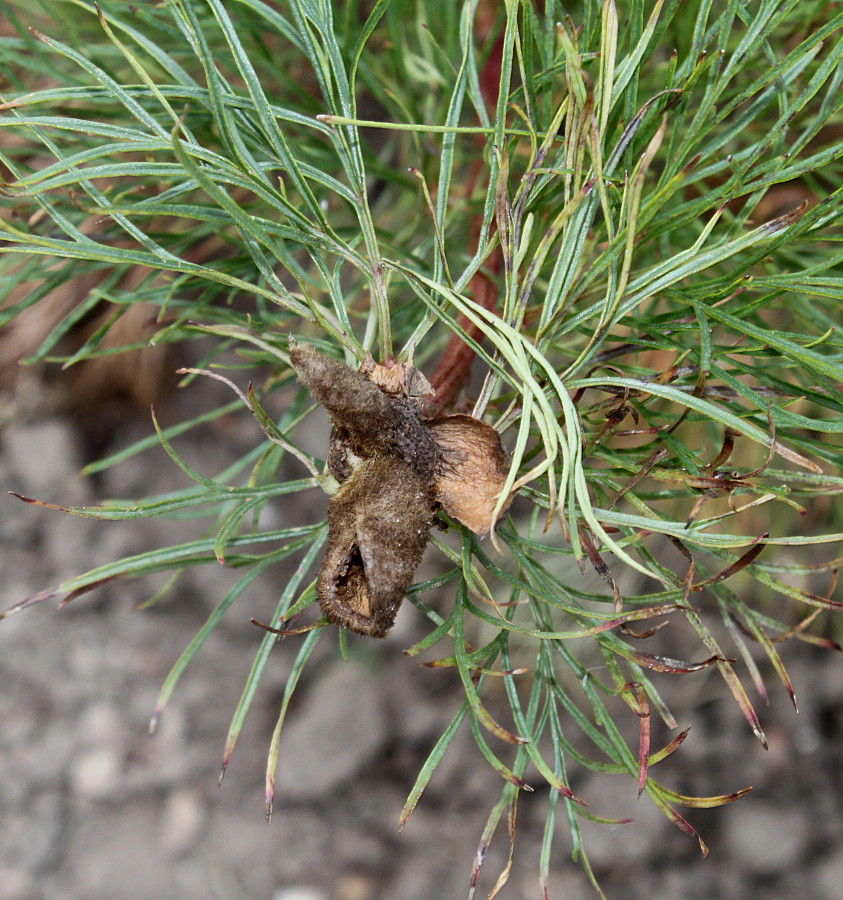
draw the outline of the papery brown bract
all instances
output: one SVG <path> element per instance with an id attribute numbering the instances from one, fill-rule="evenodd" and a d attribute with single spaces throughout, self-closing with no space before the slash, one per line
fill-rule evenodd
<path id="1" fill-rule="evenodd" d="M 436 499 L 448 514 L 479 535 L 488 535 L 492 525 L 492 515 L 505 484 L 509 468 L 509 461 L 502 447 L 498 433 L 487 423 L 467 415 L 452 415 L 430 423 L 429 428 L 436 442 L 439 455 L 434 486 Z M 508 500 L 498 515 L 498 520 L 509 505 Z"/>
<path id="2" fill-rule="evenodd" d="M 423 555 L 433 518 L 433 499 L 429 487 L 404 460 L 382 457 L 364 461 L 328 502 L 329 537 L 327 550 L 317 581 L 317 595 L 323 612 L 329 620 L 358 633 L 378 638 L 386 636 Z"/>

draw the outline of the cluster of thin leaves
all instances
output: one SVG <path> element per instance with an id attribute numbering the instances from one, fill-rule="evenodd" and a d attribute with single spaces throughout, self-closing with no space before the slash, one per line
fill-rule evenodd
<path id="1" fill-rule="evenodd" d="M 817 521 L 811 500 L 843 491 L 839 443 L 843 419 L 840 306 L 841 145 L 836 136 L 843 76 L 843 17 L 821 2 L 698 3 L 586 0 L 573 18 L 556 2 L 480 6 L 396 0 L 367 4 L 293 0 L 282 11 L 261 0 L 170 0 L 164 7 L 78 0 L 44 2 L 34 24 L 32 4 L 0 2 L 14 31 L 0 43 L 2 129 L 18 138 L 0 144 L 7 212 L 0 220 L 0 285 L 22 298 L 0 310 L 4 325 L 79 271 L 103 271 L 105 280 L 57 326 L 30 360 L 72 364 L 106 354 L 102 328 L 69 356 L 56 350 L 88 312 L 109 303 L 112 324 L 139 298 L 158 307 L 158 344 L 214 338 L 201 370 L 235 354 L 260 388 L 89 467 L 102 469 L 161 442 L 195 484 L 179 494 L 69 512 L 109 519 L 188 514 L 212 518 L 212 536 L 105 565 L 17 605 L 79 594 L 113 580 L 219 562 L 245 570 L 174 666 L 155 713 L 156 722 L 183 671 L 223 615 L 265 569 L 288 556 L 300 561 L 271 615 L 287 621 L 313 603 L 313 569 L 325 537 L 325 525 L 260 530 L 261 507 L 320 483 L 321 463 L 296 448 L 295 429 L 314 407 L 295 385 L 286 350 L 290 332 L 355 361 L 365 353 L 434 362 L 452 332 L 464 336 L 487 372 L 473 412 L 493 420 L 513 452 L 509 486 L 524 496 L 496 534 L 502 557 L 465 530 L 433 541 L 452 566 L 444 576 L 413 588 L 409 599 L 434 625 L 411 656 L 445 641 L 466 696 L 417 778 L 400 821 L 405 822 L 463 720 L 504 785 L 481 838 L 483 852 L 505 814 L 512 825 L 528 766 L 550 787 L 540 875 L 546 893 L 560 802 L 579 858 L 596 886 L 580 837 L 580 818 L 593 816 L 568 786 L 570 766 L 631 776 L 671 821 L 694 834 L 674 806 L 712 806 L 740 796 L 684 797 L 654 780 L 650 769 L 683 743 L 685 731 L 661 749 L 651 748 L 651 709 L 677 727 L 648 673 L 717 669 L 760 740 L 765 738 L 733 655 L 763 697 L 762 666 L 769 666 L 793 694 L 776 646 L 789 636 L 828 645 L 805 629 L 818 611 L 830 607 L 836 563 L 795 552 L 842 539 Z M 180 460 L 170 440 L 243 404 L 257 417 L 268 439 L 230 469 L 210 478 Z M 270 809 L 281 728 L 296 682 L 324 629 L 301 637 L 270 751 L 266 797 Z M 277 637 L 265 634 L 228 734 L 227 763 Z M 683 622 L 696 634 L 704 660 L 688 663 L 656 651 Z M 511 728 L 493 718 L 482 698 L 485 679 L 501 675 L 511 710 Z M 566 558 L 600 572 L 607 589 L 588 590 L 564 576 Z M 477 276 L 497 279 L 499 303 L 493 311 L 471 296 Z M 308 478 L 277 482 L 280 461 L 291 452 L 308 468 Z M 279 422 L 264 412 L 266 398 L 281 391 L 291 399 Z M 621 596 L 619 572 L 641 576 L 648 592 Z M 625 705 L 641 724 L 632 743 L 615 721 Z M 442 616 L 421 595 L 442 586 L 451 601 Z M 482 79 L 493 53 L 498 81 L 491 106 Z M 141 288 L 121 289 L 121 277 L 142 266 Z M 791 548 L 786 561 L 758 558 L 766 547 Z M 808 574 L 826 587 L 809 590 L 798 584 Z M 658 618 L 640 634 L 628 623 Z M 678 551 L 679 566 L 665 563 L 665 549 Z"/>

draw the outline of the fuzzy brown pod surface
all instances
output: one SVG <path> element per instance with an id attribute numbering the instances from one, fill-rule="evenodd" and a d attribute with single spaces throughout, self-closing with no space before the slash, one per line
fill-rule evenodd
<path id="1" fill-rule="evenodd" d="M 306 344 L 291 344 L 290 360 L 301 382 L 327 411 L 333 424 L 327 465 L 340 487 L 328 500 L 328 546 L 317 581 L 317 597 L 326 619 L 362 635 L 386 637 L 423 554 L 439 506 L 478 534 L 489 534 L 494 509 L 505 483 L 508 467 L 498 434 L 487 424 L 466 415 L 433 418 L 435 393 L 422 373 L 405 363 L 375 364 L 369 356 L 357 373 Z"/>

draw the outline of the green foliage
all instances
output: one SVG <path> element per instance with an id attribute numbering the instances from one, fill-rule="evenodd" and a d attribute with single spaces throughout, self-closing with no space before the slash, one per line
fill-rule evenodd
<path id="1" fill-rule="evenodd" d="M 747 642 L 758 642 L 771 669 L 791 691 L 776 645 L 784 636 L 824 643 L 805 629 L 800 609 L 838 608 L 819 585 L 836 564 L 816 552 L 842 535 L 825 531 L 814 500 L 841 492 L 841 153 L 842 14 L 817 1 L 601 3 L 489 6 L 399 0 L 359 3 L 179 0 L 153 5 L 59 0 L 33 5 L 7 0 L 0 7 L 16 31 L 1 42 L 2 128 L 19 139 L 1 144 L 6 212 L 0 220 L 0 283 L 23 298 L 0 311 L 4 323 L 38 302 L 49 288 L 85 271 L 106 270 L 109 288 L 92 294 L 50 334 L 31 359 L 75 364 L 108 352 L 98 332 L 71 359 L 55 354 L 60 340 L 91 307 L 107 302 L 118 320 L 138 297 L 159 308 L 156 344 L 215 339 L 205 367 L 234 354 L 260 390 L 243 400 L 261 420 L 268 439 L 231 470 L 209 479 L 179 461 L 169 439 L 209 418 L 209 413 L 160 434 L 195 486 L 179 494 L 72 512 L 104 518 L 186 514 L 209 517 L 208 538 L 118 561 L 28 600 L 77 595 L 103 582 L 218 561 L 246 569 L 172 670 L 157 712 L 217 621 L 268 565 L 296 553 L 302 562 L 278 599 L 274 622 L 309 606 L 324 526 L 262 531 L 258 512 L 281 495 L 314 487 L 323 466 L 297 450 L 295 428 L 313 409 L 288 367 L 287 338 L 294 333 L 358 362 L 368 350 L 430 368 L 454 331 L 472 344 L 486 374 L 473 414 L 489 417 L 513 452 L 509 486 L 523 493 L 497 534 L 502 556 L 456 526 L 434 543 L 451 568 L 442 577 L 412 589 L 411 600 L 433 625 L 411 654 L 445 643 L 441 664 L 456 667 L 466 698 L 431 753 L 407 802 L 405 822 L 461 723 L 467 720 L 480 751 L 505 782 L 481 839 L 484 847 L 531 777 L 550 785 L 541 878 L 546 887 L 560 803 L 579 859 L 592 877 L 579 832 L 580 817 L 592 817 L 567 785 L 578 767 L 631 776 L 668 817 L 693 834 L 675 805 L 707 806 L 737 797 L 684 798 L 654 780 L 649 769 L 677 748 L 684 734 L 659 751 L 650 747 L 650 710 L 677 727 L 648 673 L 716 668 L 760 740 L 765 738 L 742 681 L 761 683 L 761 668 Z M 227 761 L 276 639 L 265 634 L 229 734 Z M 299 675 L 323 630 L 303 637 L 273 739 L 267 778 L 270 797 L 283 717 Z M 670 660 L 671 634 L 686 626 L 697 637 L 704 663 Z M 487 709 L 483 685 L 502 676 L 513 724 L 502 726 Z M 279 463 L 293 451 L 311 477 L 278 483 Z M 670 624 L 644 644 L 628 623 L 657 617 Z M 475 296 L 477 278 L 494 278 L 499 302 L 492 311 Z M 278 423 L 262 412 L 267 396 L 296 396 Z M 571 574 L 570 559 L 603 575 L 604 591 Z M 442 615 L 423 601 L 425 590 L 444 587 L 449 600 Z M 147 273 L 139 288 L 121 289 L 121 276 L 139 266 Z M 624 703 L 640 723 L 636 739 L 622 733 Z M 101 469 L 151 445 L 147 441 L 96 465 Z"/>

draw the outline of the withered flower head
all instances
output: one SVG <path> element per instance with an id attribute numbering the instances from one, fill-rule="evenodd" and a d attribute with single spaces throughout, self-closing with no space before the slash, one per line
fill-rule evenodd
<path id="1" fill-rule="evenodd" d="M 378 365 L 369 356 L 358 373 L 304 344 L 291 344 L 290 359 L 301 381 L 327 411 L 333 424 L 327 465 L 341 487 L 328 501 L 328 545 L 317 582 L 317 595 L 325 618 L 358 633 L 374 637 L 386 637 L 420 562 L 438 506 L 479 534 L 486 534 L 507 473 L 507 460 L 497 433 L 487 424 L 464 414 L 432 419 L 435 393 L 422 373 L 405 363 Z"/>

